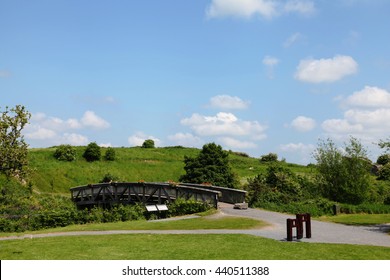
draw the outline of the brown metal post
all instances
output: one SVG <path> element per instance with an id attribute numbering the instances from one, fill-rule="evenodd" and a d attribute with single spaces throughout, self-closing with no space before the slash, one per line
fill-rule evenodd
<path id="1" fill-rule="evenodd" d="M 296 214 L 297 226 L 297 239 L 302 239 L 303 237 L 303 226 L 304 214 Z"/>
<path id="2" fill-rule="evenodd" d="M 306 216 L 306 238 L 311 238 L 312 235 L 311 230 L 311 217 L 309 213 L 307 213 Z"/>
<path id="3" fill-rule="evenodd" d="M 292 227 L 293 229 L 293 223 L 294 219 L 287 219 L 287 241 L 292 241 L 293 239 L 293 232 Z"/>

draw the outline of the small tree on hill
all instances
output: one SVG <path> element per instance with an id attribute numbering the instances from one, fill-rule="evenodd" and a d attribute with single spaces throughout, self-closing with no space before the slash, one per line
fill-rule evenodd
<path id="1" fill-rule="evenodd" d="M 18 105 L 10 109 L 6 106 L 5 111 L 1 112 L 0 119 L 0 172 L 6 175 L 7 177 L 12 176 L 17 176 L 22 179 L 26 174 L 26 168 L 28 164 L 27 156 L 28 154 L 28 146 L 25 142 L 22 133 L 23 129 L 30 119 L 31 115 L 25 108 L 24 106 Z"/>
<path id="2" fill-rule="evenodd" d="M 88 162 L 99 161 L 101 158 L 101 150 L 100 146 L 97 145 L 96 142 L 91 142 L 86 148 L 83 154 L 83 156 Z"/>
<path id="3" fill-rule="evenodd" d="M 323 195 L 328 199 L 344 203 L 359 204 L 365 200 L 369 186 L 369 175 L 371 165 L 367 158 L 367 153 L 359 141 L 351 136 L 349 143 L 345 145 L 344 152 L 342 152 L 329 138 L 327 142 L 321 141 L 314 154 L 314 157 L 317 161 L 317 167 L 319 174 L 319 185 L 322 186 Z"/>
<path id="4" fill-rule="evenodd" d="M 236 179 L 233 173 L 228 160 L 229 153 L 223 150 L 221 146 L 214 143 L 211 143 L 204 145 L 198 156 L 193 158 L 191 157 L 185 156 L 184 161 L 186 174 L 180 177 L 180 181 L 185 182 L 201 184 L 202 183 L 209 183 L 220 186 L 234 188 L 237 183 Z"/>
<path id="5" fill-rule="evenodd" d="M 142 148 L 155 148 L 155 144 L 154 140 L 150 139 L 148 139 L 144 141 L 142 145 Z"/>
<path id="6" fill-rule="evenodd" d="M 58 160 L 63 161 L 75 161 L 76 159 L 76 152 L 75 148 L 70 145 L 61 145 L 56 148 L 56 149 L 53 156 Z"/>
<path id="7" fill-rule="evenodd" d="M 116 157 L 116 154 L 114 148 L 110 147 L 108 147 L 105 153 L 104 158 L 105 160 L 110 161 L 115 161 Z"/>

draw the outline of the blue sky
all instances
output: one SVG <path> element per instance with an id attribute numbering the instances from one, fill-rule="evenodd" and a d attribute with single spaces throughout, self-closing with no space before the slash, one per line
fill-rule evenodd
<path id="1" fill-rule="evenodd" d="M 374 144 L 390 135 L 390 0 L 192 0 L 136 1 L 114 0 L 110 1 L 42 0 L 0 0 L 0 108 L 24 104 L 32 114 L 29 126 L 24 130 L 25 138 L 31 147 L 46 147 L 60 144 L 85 145 L 93 141 L 103 146 L 135 146 L 150 138 L 159 146 L 179 145 L 197 147 L 209 142 L 215 142 L 227 149 L 245 152 L 255 157 L 273 152 L 290 162 L 307 164 L 314 161 L 311 154 L 320 139 L 330 138 L 341 144 L 354 135 L 367 147 L 373 160 L 380 152 Z"/>

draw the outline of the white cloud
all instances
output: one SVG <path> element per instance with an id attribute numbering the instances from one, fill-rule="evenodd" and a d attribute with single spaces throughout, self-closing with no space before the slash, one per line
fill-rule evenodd
<path id="1" fill-rule="evenodd" d="M 249 102 L 248 101 L 244 101 L 238 97 L 237 96 L 221 95 L 217 95 L 219 96 L 215 96 L 210 99 L 210 106 L 213 107 L 223 109 L 244 109 L 248 108 L 249 104 Z"/>
<path id="2" fill-rule="evenodd" d="M 161 140 L 153 136 L 148 136 L 144 133 L 142 132 L 138 132 L 128 137 L 128 143 L 132 146 L 142 146 L 143 142 L 146 140 L 150 139 L 154 141 L 155 142 L 155 146 L 157 147 L 161 146 Z"/>
<path id="3" fill-rule="evenodd" d="M 198 114 L 193 114 L 190 118 L 186 118 L 181 120 L 181 124 L 190 127 L 197 135 L 206 136 L 223 136 L 221 135 L 230 136 L 256 136 L 263 135 L 266 129 L 266 126 L 262 125 L 256 121 L 249 121 L 239 120 L 234 114 L 230 113 L 221 112 L 214 116 L 205 116 Z"/>
<path id="4" fill-rule="evenodd" d="M 110 127 L 110 125 L 107 121 L 102 118 L 98 116 L 92 111 L 86 111 L 83 116 L 81 120 L 81 122 L 84 126 L 89 127 L 91 127 L 97 129 L 105 129 L 109 127 Z"/>
<path id="5" fill-rule="evenodd" d="M 302 40 L 303 36 L 301 33 L 297 32 L 289 36 L 283 44 L 284 47 L 287 48 L 291 47 L 293 45 L 299 41 Z"/>
<path id="6" fill-rule="evenodd" d="M 384 107 L 390 107 L 390 93 L 382 88 L 366 86 L 363 90 L 356 92 L 350 96 L 346 100 L 346 104 L 350 106 L 367 107 L 379 108 Z"/>
<path id="7" fill-rule="evenodd" d="M 362 139 L 368 142 L 376 141 L 387 138 L 390 130 L 390 94 L 386 90 L 375 87 L 366 87 L 362 90 L 354 93 L 341 102 L 347 105 L 349 108 L 344 111 L 343 118 L 326 120 L 322 123 L 322 127 L 325 132 L 335 138 L 346 138 L 350 135 L 353 135 Z"/>
<path id="8" fill-rule="evenodd" d="M 343 56 L 339 55 L 332 58 L 315 60 L 316 59 L 309 59 L 301 60 L 297 68 L 297 71 L 294 77 L 300 81 L 313 83 L 330 82 L 334 82 L 343 78 L 346 76 L 351 75 L 357 72 L 358 68 L 358 64 L 352 57 L 348 56 Z"/>
<path id="9" fill-rule="evenodd" d="M 314 119 L 303 116 L 298 116 L 298 117 L 294 119 L 291 123 L 291 126 L 296 130 L 302 132 L 306 132 L 312 130 L 316 127 L 316 122 Z"/>
<path id="10" fill-rule="evenodd" d="M 83 146 L 88 144 L 89 142 L 89 141 L 87 137 L 79 134 L 73 133 L 64 133 L 59 144 L 68 144 L 76 146 Z"/>
<path id="11" fill-rule="evenodd" d="M 273 18 L 277 13 L 277 6 L 275 1 L 263 0 L 212 0 L 211 4 L 206 11 L 207 18 L 229 17 L 250 18 L 256 15 L 267 18 Z"/>
<path id="12" fill-rule="evenodd" d="M 290 13 L 296 13 L 304 15 L 310 15 L 314 13 L 315 13 L 316 10 L 313 2 L 311 1 L 306 1 L 290 0 L 292 1 L 288 1 L 284 6 L 284 8 L 285 12 Z"/>
<path id="13" fill-rule="evenodd" d="M 31 132 L 25 134 L 27 139 L 38 140 L 43 140 L 52 139 L 57 136 L 56 132 L 52 130 L 38 126 L 33 129 L 30 125 L 30 128 Z"/>
<path id="14" fill-rule="evenodd" d="M 269 19 L 283 14 L 294 13 L 305 15 L 311 15 L 316 11 L 313 1 L 305 0 L 292 0 L 282 3 L 282 1 L 268 0 L 213 0 L 206 10 L 206 15 L 208 18 L 231 17 L 244 18 L 248 19 L 257 16 Z"/>
<path id="15" fill-rule="evenodd" d="M 279 63 L 279 59 L 276 58 L 271 56 L 265 56 L 262 62 L 263 62 L 264 65 L 272 67 L 278 65 Z"/>
<path id="16" fill-rule="evenodd" d="M 223 146 L 234 149 L 252 149 L 257 147 L 256 143 L 255 143 L 251 141 L 246 141 L 233 138 L 229 137 L 222 137 L 218 138 L 218 141 L 222 143 Z"/>
<path id="17" fill-rule="evenodd" d="M 112 144 L 110 143 L 100 143 L 99 146 L 102 147 L 106 148 L 111 147 L 112 147 Z"/>
<path id="18" fill-rule="evenodd" d="M 280 145 L 280 149 L 283 151 L 290 152 L 305 152 L 305 153 L 313 151 L 315 148 L 315 146 L 311 144 L 295 143 L 288 143 L 290 144 L 286 144 Z"/>
<path id="19" fill-rule="evenodd" d="M 203 142 L 200 138 L 190 133 L 176 133 L 176 134 L 168 136 L 168 139 L 173 142 L 177 145 L 185 146 L 186 147 L 200 147 Z"/>

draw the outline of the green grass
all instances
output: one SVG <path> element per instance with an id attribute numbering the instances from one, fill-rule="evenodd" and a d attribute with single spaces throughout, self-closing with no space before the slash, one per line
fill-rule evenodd
<path id="1" fill-rule="evenodd" d="M 135 221 L 111 223 L 93 224 L 76 225 L 36 231 L 28 231 L 21 233 L 0 233 L 0 237 L 11 236 L 22 236 L 28 234 L 35 234 L 55 232 L 90 231 L 126 230 L 184 230 L 207 229 L 247 229 L 260 228 L 268 225 L 264 222 L 247 218 L 230 217 L 214 218 L 206 216 L 206 217 L 179 220 L 165 221 Z"/>
<path id="2" fill-rule="evenodd" d="M 120 178 L 121 181 L 126 181 L 135 182 L 142 180 L 149 182 L 153 182 L 178 181 L 180 176 L 184 174 L 184 156 L 194 157 L 201 151 L 195 148 L 173 147 L 167 147 L 151 149 L 144 149 L 139 147 L 125 148 L 115 148 L 116 160 L 112 162 L 103 160 L 96 162 L 86 162 L 82 155 L 84 151 L 85 147 L 75 147 L 77 154 L 77 160 L 73 162 L 62 162 L 57 160 L 52 156 L 56 148 L 51 148 L 29 149 L 29 160 L 32 171 L 32 180 L 35 191 L 40 192 L 69 194 L 69 189 L 76 186 L 99 182 L 107 172 Z M 229 158 L 233 171 L 239 178 L 242 183 L 246 183 L 246 178 L 253 177 L 266 170 L 268 164 L 262 163 L 257 158 L 245 157 L 230 152 Z M 287 164 L 294 172 L 303 173 L 309 173 L 313 172 L 310 168 L 294 164 Z M 102 147 L 102 155 L 105 154 L 106 149 Z"/>
<path id="3" fill-rule="evenodd" d="M 339 214 L 341 215 L 333 216 L 328 216 L 320 217 L 319 220 L 332 222 L 345 224 L 350 225 L 372 225 L 385 224 L 390 223 L 390 214 Z"/>
<path id="4" fill-rule="evenodd" d="M 128 235 L 121 235 L 57 237 L 17 240 L 0 241 L 0 259 L 5 260 L 11 259 L 22 260 L 145 260 L 175 259 L 184 260 L 200 260 L 205 259 L 209 260 L 228 259 L 251 260 L 260 259 L 275 260 L 324 260 L 369 260 L 374 259 L 390 260 L 390 248 L 384 247 L 331 244 L 318 244 L 299 242 L 288 243 L 246 235 L 210 235 L 166 235 L 142 234 Z"/>

